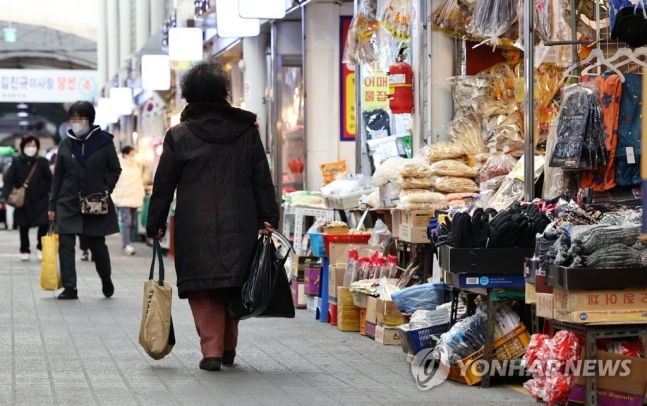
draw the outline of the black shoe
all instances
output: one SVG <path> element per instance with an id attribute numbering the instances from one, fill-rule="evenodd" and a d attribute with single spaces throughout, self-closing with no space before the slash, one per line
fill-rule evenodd
<path id="1" fill-rule="evenodd" d="M 234 350 L 225 350 L 223 354 L 222 360 L 222 364 L 226 366 L 230 366 L 234 364 L 234 362 L 236 355 L 236 351 Z"/>
<path id="2" fill-rule="evenodd" d="M 114 286 L 110 278 L 106 279 L 102 281 L 103 286 L 102 289 L 103 293 L 106 298 L 110 298 L 114 293 Z"/>
<path id="3" fill-rule="evenodd" d="M 219 371 L 221 368 L 221 362 L 222 364 L 221 358 L 203 358 L 200 363 L 199 365 L 200 369 L 208 371 Z"/>
<path id="4" fill-rule="evenodd" d="M 87 251 L 84 251 L 81 257 L 81 261 L 89 261 L 89 255 Z"/>
<path id="5" fill-rule="evenodd" d="M 59 300 L 73 300 L 78 299 L 78 293 L 76 288 L 65 288 L 64 290 L 58 297 Z"/>

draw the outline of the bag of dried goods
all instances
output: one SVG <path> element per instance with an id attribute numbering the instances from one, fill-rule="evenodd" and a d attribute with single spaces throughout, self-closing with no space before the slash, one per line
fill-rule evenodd
<path id="1" fill-rule="evenodd" d="M 457 177 L 444 176 L 437 179 L 435 186 L 438 191 L 446 193 L 474 192 L 478 192 L 479 188 L 473 180 L 467 178 Z"/>
<path id="2" fill-rule="evenodd" d="M 508 175 L 512 170 L 516 164 L 517 161 L 510 155 L 504 153 L 500 154 L 492 155 L 480 169 L 479 178 L 480 182 L 485 182 L 496 177 Z"/>
<path id="3" fill-rule="evenodd" d="M 432 174 L 438 176 L 448 176 L 455 177 L 474 178 L 477 174 L 477 170 L 465 164 L 458 161 L 452 160 L 441 160 L 443 161 L 436 162 L 430 165 L 430 169 Z"/>
<path id="4" fill-rule="evenodd" d="M 435 186 L 435 182 L 433 178 L 401 178 L 399 183 L 403 189 L 429 189 Z"/>
<path id="5" fill-rule="evenodd" d="M 453 121 L 449 124 L 448 131 L 451 136 L 454 143 L 466 151 L 468 155 L 475 155 L 489 152 L 483 140 L 483 130 L 480 118 L 475 113 L 470 113 Z"/>
<path id="6" fill-rule="evenodd" d="M 439 142 L 422 148 L 419 153 L 422 157 L 426 158 L 427 162 L 432 163 L 449 159 L 461 158 L 466 155 L 466 151 L 458 145 L 453 142 Z"/>

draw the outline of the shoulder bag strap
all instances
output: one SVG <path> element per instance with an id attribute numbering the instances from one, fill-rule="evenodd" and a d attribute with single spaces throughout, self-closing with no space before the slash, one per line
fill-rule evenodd
<path id="1" fill-rule="evenodd" d="M 162 249 L 159 240 L 155 239 L 153 245 L 153 257 L 149 276 L 149 280 L 153 280 L 154 278 L 155 265 L 156 255 L 157 255 L 159 262 L 159 278 L 158 282 L 159 286 L 164 286 L 164 264 L 162 254 Z"/>
<path id="2" fill-rule="evenodd" d="M 27 189 L 30 181 L 38 165 L 38 158 L 34 164 L 33 164 L 29 174 L 25 181 L 23 185 L 24 188 Z"/>

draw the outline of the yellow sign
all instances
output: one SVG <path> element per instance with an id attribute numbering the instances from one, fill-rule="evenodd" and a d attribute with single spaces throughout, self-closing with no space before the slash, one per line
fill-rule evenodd
<path id="1" fill-rule="evenodd" d="M 375 65 L 372 72 L 363 78 L 362 89 L 362 104 L 363 110 L 370 110 L 378 108 L 387 108 L 389 104 L 389 100 L 388 96 L 389 92 L 389 82 L 387 74 L 381 71 Z"/>
<path id="2" fill-rule="evenodd" d="M 348 138 L 355 136 L 356 132 L 356 128 L 355 89 L 355 73 L 353 72 L 346 75 L 345 86 L 345 109 L 344 113 L 345 117 L 344 124 L 345 126 L 343 134 Z"/>
<path id="3" fill-rule="evenodd" d="M 191 66 L 196 62 L 194 61 L 187 61 L 171 60 L 169 61 L 171 70 L 187 70 L 191 68 Z"/>

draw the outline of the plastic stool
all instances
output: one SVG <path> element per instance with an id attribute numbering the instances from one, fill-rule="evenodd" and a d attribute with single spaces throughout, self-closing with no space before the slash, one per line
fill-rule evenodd
<path id="1" fill-rule="evenodd" d="M 332 326 L 337 326 L 337 304 L 329 304 L 328 317 L 328 323 Z"/>

